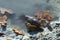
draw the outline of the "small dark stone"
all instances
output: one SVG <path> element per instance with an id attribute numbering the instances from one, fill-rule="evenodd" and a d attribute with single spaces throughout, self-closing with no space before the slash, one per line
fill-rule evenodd
<path id="1" fill-rule="evenodd" d="M 1 25 L 2 29 L 2 31 L 6 31 L 7 23 L 4 24 L 6 25 Z"/>
<path id="2" fill-rule="evenodd" d="M 49 37 L 48 39 L 52 38 L 53 37 Z"/>
<path id="3" fill-rule="evenodd" d="M 60 25 L 60 23 L 56 23 L 56 27 L 59 27 Z"/>
<path id="4" fill-rule="evenodd" d="M 60 40 L 60 39 L 56 39 L 59 40 Z"/>
<path id="5" fill-rule="evenodd" d="M 59 33 L 57 34 L 56 35 L 56 36 L 60 36 L 60 33 Z"/>
<path id="6" fill-rule="evenodd" d="M 0 33 L 0 37 L 4 35 L 4 33 Z"/>
<path id="7" fill-rule="evenodd" d="M 43 38 L 42 40 L 49 40 L 47 38 Z"/>

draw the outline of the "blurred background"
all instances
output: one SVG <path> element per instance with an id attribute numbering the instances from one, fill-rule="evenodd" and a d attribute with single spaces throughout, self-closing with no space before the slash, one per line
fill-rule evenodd
<path id="1" fill-rule="evenodd" d="M 9 24 L 12 28 L 14 26 L 19 28 L 20 29 L 25 30 L 23 31 L 27 31 L 27 30 L 24 24 L 20 19 L 19 17 L 23 14 L 28 15 L 29 15 L 33 16 L 36 11 L 40 11 L 49 10 L 53 16 L 59 17 L 60 15 L 60 0 L 0 0 L 0 7 L 3 8 L 9 9 L 13 10 L 14 14 L 8 21 Z M 12 27 L 12 25 L 13 25 L 13 26 Z"/>

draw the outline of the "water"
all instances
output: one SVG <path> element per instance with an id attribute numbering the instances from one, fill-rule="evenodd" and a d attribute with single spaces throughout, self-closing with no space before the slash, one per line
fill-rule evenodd
<path id="1" fill-rule="evenodd" d="M 60 0 L 0 0 L 0 7 L 4 8 L 11 9 L 13 10 L 14 14 L 13 18 L 10 18 L 8 22 L 7 21 L 8 25 L 7 29 L 10 28 L 9 30 L 12 28 L 10 27 L 14 27 L 14 26 L 22 30 L 24 30 L 24 32 L 27 32 L 27 30 L 24 24 L 21 20 L 20 18 L 19 20 L 19 16 L 23 14 L 25 14 L 33 16 L 36 11 L 41 10 L 50 10 L 51 14 L 54 16 L 56 16 L 60 18 Z M 52 31 L 52 34 L 47 36 L 52 36 L 50 35 L 54 34 L 52 37 L 56 36 L 55 35 Z M 9 32 L 13 32 L 11 31 L 6 31 Z M 44 38 L 44 37 L 45 36 L 41 37 Z M 54 39 L 54 40 L 56 39 L 54 37 Z M 54 33 L 56 30 L 55 28 L 55 30 Z M 47 33 L 47 32 L 46 31 L 46 33 Z M 8 35 L 9 35 L 9 34 L 8 33 Z M 12 33 L 12 35 L 13 35 L 13 34 Z M 6 36 L 7 36 L 7 35 L 6 34 Z M 15 36 L 15 35 L 14 34 L 14 36 Z M 17 40 L 18 40 L 18 39 L 17 38 Z M 53 39 L 52 39 L 52 40 L 53 40 Z"/>

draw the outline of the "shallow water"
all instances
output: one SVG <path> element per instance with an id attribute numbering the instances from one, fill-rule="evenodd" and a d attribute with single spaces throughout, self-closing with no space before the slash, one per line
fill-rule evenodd
<path id="1" fill-rule="evenodd" d="M 3 8 L 12 9 L 14 13 L 14 17 L 9 19 L 7 23 L 8 23 L 8 27 L 13 27 L 14 26 L 20 29 L 25 31 L 26 32 L 27 32 L 27 30 L 24 24 L 21 20 L 20 18 L 19 20 L 19 16 L 23 14 L 28 15 L 29 15 L 33 16 L 35 12 L 39 10 L 39 11 L 43 10 L 42 11 L 46 10 L 50 10 L 50 11 L 52 15 L 60 18 L 60 0 L 0 0 L 0 7 Z M 59 18 L 58 20 L 60 20 Z M 56 30 L 56 29 L 55 28 L 55 30 Z M 26 34 L 27 34 L 28 33 L 26 33 Z"/>

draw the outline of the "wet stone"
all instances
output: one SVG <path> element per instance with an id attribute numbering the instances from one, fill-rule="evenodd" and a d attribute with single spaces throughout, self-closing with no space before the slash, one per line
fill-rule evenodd
<path id="1" fill-rule="evenodd" d="M 59 40 L 60 40 L 60 39 L 56 39 Z"/>
<path id="2" fill-rule="evenodd" d="M 57 34 L 55 35 L 60 37 L 60 33 Z"/>
<path id="3" fill-rule="evenodd" d="M 43 38 L 42 40 L 49 40 L 47 38 Z"/>

